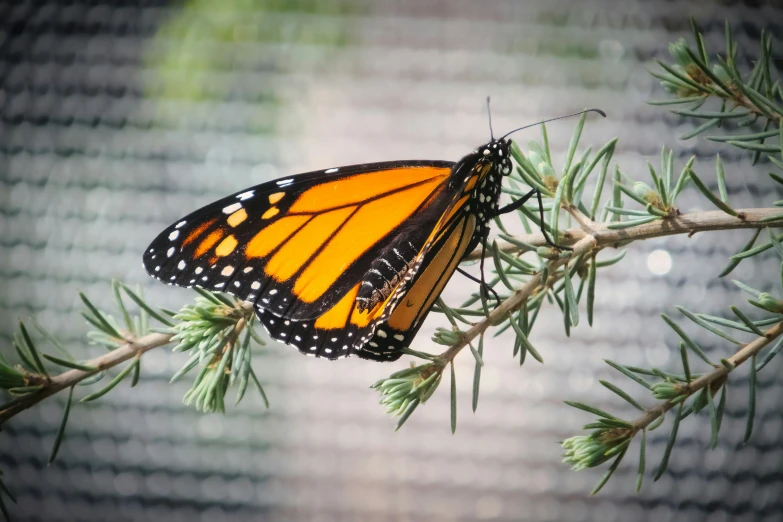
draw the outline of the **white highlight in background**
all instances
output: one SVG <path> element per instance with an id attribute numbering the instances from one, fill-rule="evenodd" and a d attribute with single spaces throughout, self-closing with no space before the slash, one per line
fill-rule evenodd
<path id="1" fill-rule="evenodd" d="M 664 250 L 659 249 L 650 253 L 647 259 L 647 266 L 650 271 L 651 272 L 656 275 L 665 275 L 672 269 L 672 259 L 669 253 Z"/>

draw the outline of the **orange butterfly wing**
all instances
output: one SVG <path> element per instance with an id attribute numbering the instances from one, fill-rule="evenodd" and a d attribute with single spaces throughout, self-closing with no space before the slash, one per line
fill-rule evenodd
<path id="1" fill-rule="evenodd" d="M 295 321 L 274 315 L 273 310 L 258 309 L 257 315 L 273 338 L 294 346 L 304 354 L 334 359 L 355 353 L 361 358 L 382 361 L 394 361 L 402 355 L 402 348 L 408 345 L 420 327 L 435 301 L 456 269 L 459 262 L 472 247 L 477 220 L 468 210 L 468 196 L 457 191 L 452 194 L 452 200 L 433 227 L 418 229 L 428 236 L 413 260 L 412 265 L 385 301 L 379 302 L 369 311 L 360 312 L 358 299 L 360 284 L 355 285 L 333 306 L 314 321 Z M 466 181 L 463 190 L 469 191 L 477 180 L 474 175 Z"/>
<path id="2" fill-rule="evenodd" d="M 367 164 L 302 174 L 262 184 L 212 203 L 179 220 L 159 235 L 144 252 L 143 263 L 148 273 L 166 283 L 186 287 L 197 286 L 231 293 L 284 320 L 305 322 L 320 319 L 321 324 L 337 324 L 334 318 L 346 308 L 351 294 L 382 252 L 404 240 L 418 251 L 453 200 L 454 192 L 447 182 L 453 162 L 410 161 Z"/>

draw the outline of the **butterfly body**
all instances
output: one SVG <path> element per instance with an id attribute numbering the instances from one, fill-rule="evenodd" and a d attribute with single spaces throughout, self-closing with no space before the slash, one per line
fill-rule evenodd
<path id="1" fill-rule="evenodd" d="M 354 354 L 366 359 L 390 361 L 400 357 L 402 348 L 410 343 L 436 299 L 462 259 L 486 238 L 490 220 L 497 214 L 502 177 L 511 173 L 510 140 L 498 139 L 481 146 L 456 163 L 439 161 L 413 161 L 377 163 L 335 168 L 288 177 L 265 183 L 219 200 L 183 218 L 162 232 L 144 253 L 143 262 L 148 273 L 166 283 L 187 287 L 198 285 L 208 289 L 228 292 L 255 304 L 258 318 L 273 338 L 297 347 L 302 353 L 333 359 Z"/>

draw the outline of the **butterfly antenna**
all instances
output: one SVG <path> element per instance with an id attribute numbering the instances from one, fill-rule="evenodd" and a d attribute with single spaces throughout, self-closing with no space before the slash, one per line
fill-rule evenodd
<path id="1" fill-rule="evenodd" d="M 490 131 L 491 141 L 494 141 L 493 131 L 492 127 L 492 123 L 490 105 L 490 96 L 487 96 L 486 99 L 487 108 L 488 112 L 489 124 Z"/>
<path id="2" fill-rule="evenodd" d="M 606 117 L 606 113 L 601 110 L 596 108 L 592 108 L 567 115 L 559 117 L 549 119 L 515 129 L 505 134 L 505 135 L 500 138 L 503 139 L 512 134 L 518 131 L 535 126 L 545 123 L 558 120 L 567 118 L 579 115 L 589 112 L 595 112 L 599 114 L 604 117 Z"/>

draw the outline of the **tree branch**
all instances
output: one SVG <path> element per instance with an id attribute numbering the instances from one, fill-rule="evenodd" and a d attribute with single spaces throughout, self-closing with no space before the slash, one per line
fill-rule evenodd
<path id="1" fill-rule="evenodd" d="M 541 285 L 541 272 L 539 272 L 489 314 L 487 318 L 473 325 L 462 337 L 459 342 L 453 345 L 440 356 L 450 362 L 457 354 L 462 349 L 491 326 L 517 310 L 532 296 Z M 592 236 L 586 235 L 574 247 L 572 257 L 589 252 L 597 247 L 597 242 Z M 569 259 L 561 259 L 550 262 L 550 273 L 565 264 Z"/>
<path id="2" fill-rule="evenodd" d="M 581 220 L 583 227 L 566 230 L 564 236 L 567 240 L 576 241 L 571 258 L 590 251 L 595 251 L 621 243 L 677 234 L 692 234 L 698 232 L 763 227 L 771 225 L 761 219 L 779 215 L 782 211 L 778 208 L 738 210 L 738 217 L 732 216 L 722 211 L 708 211 L 679 215 L 624 229 L 610 229 L 607 225 Z M 519 309 L 541 286 L 540 271 L 485 318 L 465 332 L 460 341 L 440 355 L 448 361 L 452 360 L 460 351 L 489 327 Z M 539 232 L 519 237 L 520 241 L 537 246 L 547 246 L 543 233 Z M 506 244 L 498 248 L 510 253 L 518 252 L 524 250 L 516 245 Z M 566 263 L 566 259 L 550 262 L 550 272 Z M 481 257 L 481 249 L 477 249 L 469 255 L 467 259 L 477 259 Z M 771 222 L 783 227 L 783 220 Z"/>
<path id="3" fill-rule="evenodd" d="M 564 239 L 574 245 L 573 256 L 625 242 L 669 235 L 731 229 L 758 228 L 771 225 L 761 219 L 781 214 L 779 208 L 738 210 L 739 217 L 731 216 L 721 211 L 697 212 L 659 220 L 625 229 L 615 230 L 609 229 L 606 224 L 588 223 L 582 220 L 582 227 L 570 229 L 564 232 Z M 111 368 L 145 352 L 169 343 L 172 336 L 165 334 L 149 334 L 124 345 L 84 364 L 96 367 L 96 371 L 70 370 L 51 378 L 51 382 L 38 391 L 11 401 L 0 413 L 0 424 L 49 397 L 103 370 Z M 519 309 L 522 305 L 542 285 L 538 273 L 490 314 L 488 318 L 472 326 L 464 335 L 460 342 L 451 347 L 440 356 L 450 361 L 466 346 L 495 322 Z M 520 236 L 520 241 L 536 246 L 547 246 L 542 233 Z M 505 244 L 500 248 L 507 252 L 518 252 L 523 250 L 515 245 Z M 550 266 L 551 272 L 566 263 L 566 259 L 551 261 Z M 480 248 L 469 255 L 467 259 L 476 259 L 480 257 Z"/>
<path id="4" fill-rule="evenodd" d="M 783 320 L 765 332 L 763 337 L 759 337 L 747 344 L 740 350 L 726 360 L 731 364 L 732 370 L 722 365 L 683 386 L 687 391 L 687 395 L 663 402 L 649 409 L 640 417 L 632 422 L 634 434 L 651 424 L 662 415 L 692 395 L 715 382 L 721 382 L 733 369 L 759 353 L 766 346 L 783 334 Z"/>
<path id="5" fill-rule="evenodd" d="M 168 344 L 174 336 L 170 334 L 152 333 L 125 344 L 110 352 L 84 363 L 87 366 L 92 366 L 97 368 L 93 371 L 72 369 L 51 378 L 48 384 L 38 391 L 24 396 L 10 402 L 6 408 L 0 411 L 0 425 L 17 414 L 31 407 L 45 399 L 67 388 L 74 386 L 83 380 L 101 371 L 109 369 L 155 348 Z"/>
<path id="6" fill-rule="evenodd" d="M 762 219 L 780 215 L 782 211 L 778 208 L 762 208 L 760 209 L 739 209 L 737 217 L 718 211 L 695 212 L 662 219 L 624 229 L 611 229 L 607 227 L 613 223 L 599 223 L 583 224 L 582 227 L 569 229 L 563 232 L 566 243 L 574 244 L 588 235 L 593 236 L 601 247 L 611 246 L 618 243 L 678 234 L 691 234 L 699 232 L 724 230 L 761 228 L 766 226 L 783 227 L 783 220 L 767 222 Z M 540 232 L 518 236 L 519 241 L 535 246 L 547 246 L 543 234 Z M 498 246 L 503 251 L 509 253 L 521 252 L 523 248 L 506 243 Z M 482 249 L 478 248 L 466 257 L 466 259 L 480 259 Z"/>
<path id="7" fill-rule="evenodd" d="M 5 404 L 5 408 L 0 411 L 0 425 L 16 415 L 49 397 L 63 390 L 76 385 L 83 380 L 100 372 L 116 366 L 135 357 L 139 357 L 146 352 L 170 343 L 174 334 L 152 333 L 128 342 L 109 352 L 82 364 L 96 369 L 91 371 L 76 369 L 68 370 L 47 380 L 38 391 L 20 397 Z M 246 318 L 239 318 L 233 334 L 235 343 L 239 338 L 239 334 L 247 324 Z M 254 313 L 254 304 L 247 302 L 235 305 L 245 313 Z"/>
<path id="8" fill-rule="evenodd" d="M 641 416 L 632 422 L 633 427 L 632 431 L 635 433 L 645 428 L 661 416 L 687 398 L 715 382 L 721 382 L 732 370 L 723 365 L 717 367 L 712 371 L 682 386 L 687 388 L 687 394 L 683 399 L 682 395 L 676 399 L 665 401 L 648 410 Z M 783 321 L 764 332 L 766 334 L 747 344 L 743 348 L 727 359 L 732 367 L 738 366 L 759 353 L 761 350 L 783 333 Z"/>

